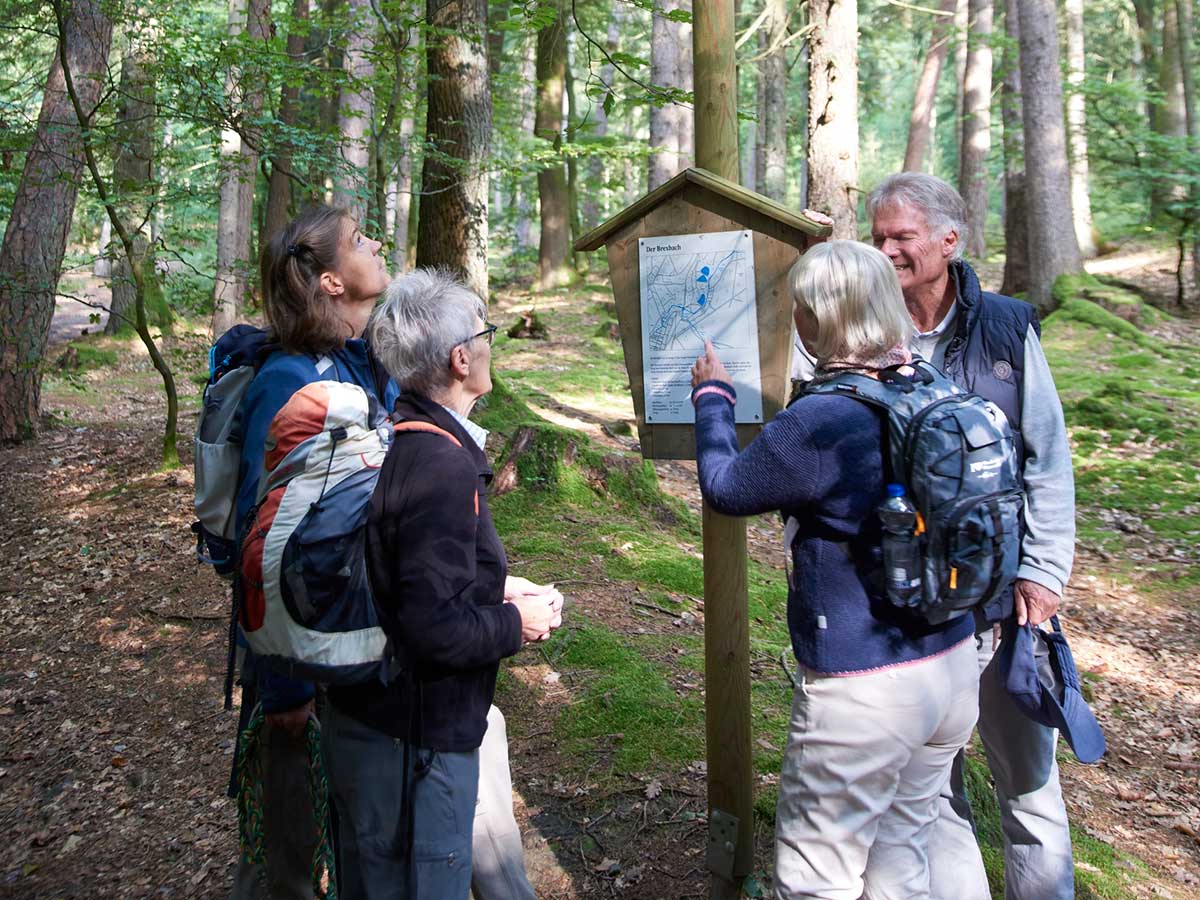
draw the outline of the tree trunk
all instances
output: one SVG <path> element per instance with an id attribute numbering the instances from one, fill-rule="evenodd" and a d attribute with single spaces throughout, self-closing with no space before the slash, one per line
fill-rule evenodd
<path id="1" fill-rule="evenodd" d="M 22 439 L 36 432 L 39 419 L 41 377 L 40 364 L 45 353 L 55 304 L 55 292 L 75 205 L 83 162 L 80 124 L 66 91 L 60 55 L 56 53 L 50 67 L 34 139 L 27 153 L 0 249 L 0 442 Z M 113 27 L 95 0 L 74 0 L 70 7 L 62 36 L 70 69 L 75 78 L 82 103 L 89 111 L 96 105 L 104 84 Z"/>
<path id="2" fill-rule="evenodd" d="M 968 229 L 965 251 L 975 259 L 983 259 L 986 251 L 986 228 L 988 205 L 988 187 L 987 158 L 990 148 L 990 115 L 992 76 L 992 52 L 990 44 L 993 24 L 993 0 L 970 0 L 969 11 L 970 20 L 967 68 L 964 83 L 964 114 L 960 152 L 959 189 L 965 201 Z"/>
<path id="3" fill-rule="evenodd" d="M 370 82 L 376 70 L 371 56 L 375 46 L 378 26 L 370 0 L 348 0 L 350 18 L 343 64 L 347 79 L 340 92 L 338 107 L 338 130 L 341 135 L 341 166 L 335 180 L 335 203 L 346 208 L 360 225 L 365 223 L 369 178 L 369 145 L 373 119 L 373 92 Z"/>
<path id="4" fill-rule="evenodd" d="M 1070 152 L 1071 203 L 1075 232 L 1081 255 L 1084 259 L 1093 257 L 1097 254 L 1090 204 L 1089 173 L 1085 102 L 1082 86 L 1085 76 L 1085 63 L 1083 9 L 1083 0 L 1065 0 L 1064 8 L 1065 14 L 1068 82 L 1067 117 Z"/>
<path id="5" fill-rule="evenodd" d="M 1180 58 L 1181 80 L 1185 102 L 1185 117 L 1190 149 L 1193 154 L 1200 151 L 1200 125 L 1197 121 L 1197 106 L 1193 62 L 1193 14 L 1191 4 L 1185 0 L 1175 0 L 1180 38 Z M 1193 230 L 1191 246 L 1194 286 L 1200 293 L 1200 241 Z M 1193 184 L 1191 192 L 1191 213 L 1193 217 L 1200 216 L 1200 191 Z M 1197 221 L 1193 219 L 1193 229 L 1197 228 Z"/>
<path id="6" fill-rule="evenodd" d="M 1070 187 L 1054 0 L 1018 0 L 1024 136 L 1026 145 L 1026 204 L 1028 212 L 1028 241 L 1030 272 L 1029 301 L 1045 314 L 1054 308 L 1053 286 L 1058 276 L 1082 271 L 1082 262 L 1075 236 L 1070 208 Z"/>
<path id="7" fill-rule="evenodd" d="M 1019 15 L 1016 0 L 1005 0 L 1005 24 L 1007 39 L 1004 52 L 1004 77 L 1001 102 L 1003 132 L 1005 209 L 1004 222 L 1005 246 L 1005 265 L 1001 293 L 1011 296 L 1028 290 L 1028 235 L 1024 191 L 1024 151 L 1019 54 Z"/>
<path id="8" fill-rule="evenodd" d="M 694 88 L 693 31 L 691 22 L 679 22 L 671 21 L 670 25 L 676 45 L 676 59 L 675 86 L 684 92 L 692 92 Z M 673 104 L 672 114 L 677 135 L 678 171 L 693 165 L 695 158 L 695 138 L 693 110 L 684 101 Z M 677 0 L 676 9 L 692 14 L 693 0 Z"/>
<path id="9" fill-rule="evenodd" d="M 111 278 L 112 272 L 111 229 L 111 224 L 105 214 L 102 223 L 98 243 L 98 252 L 93 264 L 93 275 L 99 278 L 106 279 Z"/>
<path id="10" fill-rule="evenodd" d="M 128 260 L 123 252 L 118 255 L 113 269 L 111 310 L 103 332 L 111 335 L 134 327 L 136 291 L 131 272 L 131 262 L 142 267 L 147 255 L 149 223 L 151 212 L 150 186 L 156 141 L 156 120 L 155 85 L 150 70 L 152 63 L 146 44 L 134 37 L 134 43 L 123 56 L 118 105 L 114 134 L 116 147 L 113 169 L 113 192 L 125 211 L 132 235 L 135 260 Z M 147 278 L 154 278 L 153 270 L 146 273 Z"/>
<path id="11" fill-rule="evenodd" d="M 787 178 L 787 132 L 788 128 L 786 51 L 783 45 L 787 37 L 787 6 L 785 0 L 765 0 L 767 16 L 762 26 L 765 42 L 758 68 L 762 101 L 759 123 L 759 139 L 762 150 L 762 165 L 759 192 L 781 203 L 786 200 Z"/>
<path id="12" fill-rule="evenodd" d="M 1144 88 L 1149 90 L 1157 88 L 1157 73 L 1153 71 L 1153 61 L 1157 55 L 1155 44 L 1155 23 L 1154 0 L 1133 0 L 1133 4 L 1138 33 L 1137 50 L 1134 61 L 1136 66 L 1140 61 L 1139 70 Z M 1147 124 L 1153 129 L 1155 121 L 1155 106 L 1149 96 L 1146 101 L 1145 115 Z"/>
<path id="13" fill-rule="evenodd" d="M 572 274 L 568 263 L 569 223 L 569 202 L 565 170 L 561 160 L 555 160 L 538 172 L 538 188 L 541 226 L 539 248 L 538 285 L 541 289 L 557 287 L 570 282 Z M 560 0 L 556 4 L 557 17 L 538 32 L 536 73 L 538 88 L 538 97 L 534 132 L 537 137 L 550 143 L 557 151 L 561 143 L 566 61 L 566 34 L 562 8 Z"/>
<path id="14" fill-rule="evenodd" d="M 212 335 L 215 339 L 236 323 L 245 297 L 249 262 L 249 234 L 255 172 L 253 155 L 237 130 L 227 126 L 221 133 L 217 248 Z M 244 110 L 248 107 L 248 98 L 242 95 L 240 85 L 247 81 L 243 74 L 231 68 L 225 83 L 225 101 L 231 118 L 236 117 L 239 107 Z M 234 40 L 245 31 L 248 18 L 245 0 L 229 0 L 228 35 Z M 247 205 L 247 185 L 250 191 Z"/>
<path id="15" fill-rule="evenodd" d="M 604 159 L 597 154 L 588 159 L 587 172 L 587 181 L 591 188 L 584 197 L 583 213 L 583 227 L 585 231 L 595 227 L 607 216 L 607 205 L 604 201 L 608 193 Z M 618 48 L 625 7 L 619 3 L 614 4 L 608 25 L 606 40 L 606 49 L 611 56 Z M 594 125 L 592 133 L 595 138 L 602 139 L 608 134 L 608 117 L 603 105 L 605 97 L 602 93 L 592 105 L 590 112 Z M 615 69 L 611 62 L 606 62 L 600 73 L 600 81 L 603 86 L 611 86 Z"/>
<path id="16" fill-rule="evenodd" d="M 486 301 L 488 297 L 487 247 L 488 243 L 488 176 L 486 167 L 490 151 L 492 105 L 487 64 L 487 0 L 427 0 L 427 23 L 437 31 L 430 33 L 426 42 L 428 88 L 426 142 L 438 152 L 424 156 L 418 228 L 417 266 L 445 266 L 461 275 L 471 289 Z"/>
<path id="17" fill-rule="evenodd" d="M 929 166 L 930 147 L 938 81 L 948 52 L 957 0 L 941 0 L 938 10 L 946 15 L 934 17 L 931 27 L 930 46 L 924 60 L 915 90 L 903 167 L 905 171 L 927 171 Z"/>
<path id="18" fill-rule="evenodd" d="M 292 203 L 292 150 L 288 136 L 278 144 L 273 152 L 265 218 L 264 233 L 260 239 L 260 244 L 280 230 L 291 217 Z M 309 13 L 309 0 L 294 0 L 286 45 L 289 64 L 295 73 L 301 70 L 305 64 L 305 26 Z M 280 125 L 285 129 L 294 128 L 298 122 L 300 85 L 289 78 L 282 86 L 278 115 Z"/>
<path id="19" fill-rule="evenodd" d="M 679 172 L 679 134 L 676 129 L 675 104 L 656 99 L 651 105 L 649 111 L 650 144 L 651 154 L 647 160 L 648 190 L 652 191 Z M 650 54 L 650 81 L 658 88 L 676 88 L 679 49 L 671 22 L 658 12 L 653 12 L 652 17 Z"/>
<path id="20" fill-rule="evenodd" d="M 954 144 L 956 154 L 961 154 L 965 95 L 965 81 L 969 40 L 968 30 L 969 12 L 969 0 L 957 0 L 953 22 L 954 32 L 955 95 Z M 956 167 L 960 160 L 956 159 Z"/>
<path id="21" fill-rule="evenodd" d="M 1164 5 L 1163 13 L 1162 48 L 1159 73 L 1159 89 L 1162 94 L 1155 111 L 1155 130 L 1166 137 L 1185 138 L 1187 133 L 1185 96 L 1182 85 L 1180 53 L 1179 20 L 1175 3 L 1167 1 Z M 1182 197 L 1183 189 L 1179 183 L 1167 178 L 1157 179 L 1151 193 L 1152 214 L 1157 217 L 1162 214 L 1167 204 Z"/>
<path id="22" fill-rule="evenodd" d="M 857 87 L 857 7 L 851 0 L 830 0 L 809 8 L 811 21 L 808 141 L 808 206 L 827 213 L 834 219 L 833 237 L 857 240 L 858 118 Z"/>
<path id="23" fill-rule="evenodd" d="M 537 42 L 535 38 L 526 40 L 521 72 L 521 134 L 533 134 L 535 129 L 537 102 L 537 87 L 536 62 Z M 517 220 L 515 230 L 517 249 L 528 249 L 534 245 L 532 220 L 533 212 L 528 188 L 518 179 L 516 191 Z"/>
<path id="24" fill-rule="evenodd" d="M 585 271 L 580 269 L 580 261 L 574 249 L 575 242 L 580 235 L 578 185 L 578 164 L 573 154 L 569 154 L 566 159 L 569 233 L 568 255 L 571 268 L 576 272 Z M 565 114 L 564 143 L 573 143 L 577 141 L 576 129 L 578 121 L 574 79 L 572 69 L 576 53 L 575 33 L 567 33 L 567 56 L 564 73 Z"/>
<path id="25" fill-rule="evenodd" d="M 413 171 L 411 151 L 413 143 L 414 119 L 411 113 L 401 118 L 400 127 L 401 148 L 396 169 L 394 206 L 393 247 L 391 262 L 397 273 L 405 268 L 408 257 L 410 208 L 412 203 Z"/>

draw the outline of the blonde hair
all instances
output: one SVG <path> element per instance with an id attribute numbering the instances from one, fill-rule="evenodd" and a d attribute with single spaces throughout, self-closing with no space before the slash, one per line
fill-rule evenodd
<path id="1" fill-rule="evenodd" d="M 860 242 L 845 240 L 834 240 L 813 246 L 794 264 L 789 274 L 789 285 L 797 307 L 808 312 L 815 322 L 815 340 L 810 348 L 816 356 L 818 368 L 832 361 L 872 358 L 910 340 L 913 328 L 892 262 L 880 251 Z"/>

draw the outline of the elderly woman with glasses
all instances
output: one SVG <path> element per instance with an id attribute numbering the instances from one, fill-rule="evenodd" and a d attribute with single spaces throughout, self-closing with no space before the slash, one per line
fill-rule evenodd
<path id="1" fill-rule="evenodd" d="M 777 803 L 774 886 L 776 898 L 857 898 L 915 900 L 931 896 L 927 849 L 940 789 L 977 719 L 978 682 L 973 623 L 969 615 L 935 626 L 887 601 L 868 574 L 880 553 L 882 530 L 875 509 L 885 495 L 885 414 L 847 396 L 806 394 L 777 416 L 744 451 L 739 452 L 732 411 L 736 398 L 728 373 L 709 344 L 692 369 L 699 479 L 704 498 L 719 512 L 738 516 L 781 510 L 793 571 L 786 608 L 791 641 L 799 666 Z M 817 361 L 816 381 L 850 371 L 877 378 L 880 370 L 912 361 L 906 346 L 912 330 L 893 265 L 882 253 L 860 242 L 834 241 L 809 249 L 790 274 L 798 334 Z"/>
<path id="2" fill-rule="evenodd" d="M 332 792 L 338 809 L 343 897 L 466 899 L 472 878 L 472 833 L 479 776 L 479 748 L 484 737 L 500 659 L 514 654 L 524 643 L 544 639 L 559 620 L 562 599 L 559 593 L 508 576 L 505 554 L 487 506 L 486 489 L 492 475 L 483 448 L 487 432 L 467 419 L 476 401 L 491 390 L 490 347 L 496 327 L 487 323 L 484 302 L 451 276 L 435 271 L 417 270 L 393 280 L 366 328 L 375 355 L 402 390 L 392 417 L 399 423 L 369 509 L 366 537 L 369 572 L 382 621 L 402 671 L 389 685 L 357 685 L 329 690 L 330 712 L 322 734 Z"/>

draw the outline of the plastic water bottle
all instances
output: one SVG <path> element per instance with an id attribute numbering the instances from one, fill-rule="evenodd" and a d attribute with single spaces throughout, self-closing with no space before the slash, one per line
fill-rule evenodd
<path id="1" fill-rule="evenodd" d="M 886 486 L 887 497 L 876 509 L 883 527 L 882 544 L 886 586 L 889 599 L 898 606 L 909 607 L 917 604 L 921 596 L 921 555 L 919 541 L 916 535 L 917 513 L 915 508 L 906 496 L 904 486 L 893 483 Z"/>

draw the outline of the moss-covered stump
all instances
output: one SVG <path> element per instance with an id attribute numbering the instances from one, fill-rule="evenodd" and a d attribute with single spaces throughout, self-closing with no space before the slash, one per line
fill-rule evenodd
<path id="1" fill-rule="evenodd" d="M 1062 275 L 1056 280 L 1053 291 L 1057 307 L 1061 308 L 1073 302 L 1089 302 L 1118 318 L 1138 327 L 1152 325 L 1162 320 L 1163 316 L 1157 309 L 1145 302 L 1139 294 L 1121 283 L 1110 279 L 1103 279 L 1088 274 Z"/>
<path id="2" fill-rule="evenodd" d="M 546 340 L 549 336 L 548 330 L 544 322 L 536 310 L 531 309 L 519 315 L 517 321 L 506 331 L 508 337 L 515 339 L 525 339 Z"/>

